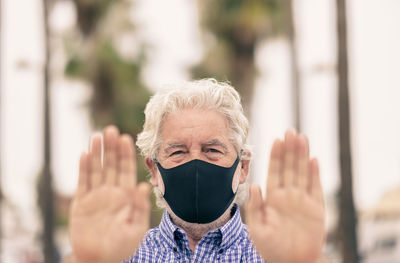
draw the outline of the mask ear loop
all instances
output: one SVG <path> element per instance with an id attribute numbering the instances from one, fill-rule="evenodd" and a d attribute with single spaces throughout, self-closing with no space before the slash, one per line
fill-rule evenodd
<path id="1" fill-rule="evenodd" d="M 164 200 L 165 190 L 165 185 L 159 169 L 157 165 L 158 178 L 157 179 L 159 186 L 161 182 L 164 187 L 164 191 L 163 192 L 160 188 L 160 186 L 154 187 L 155 191 L 159 192 L 157 193 L 164 201 L 165 199 Z M 155 163 L 160 165 L 162 167 L 158 160 L 156 159 L 158 158 L 153 158 L 155 159 L 152 159 Z"/>
<path id="2" fill-rule="evenodd" d="M 240 163 L 242 160 L 242 158 L 244 151 L 242 148 L 239 152 L 238 156 L 239 160 Z M 236 195 L 238 191 L 240 185 L 239 181 L 236 188 L 236 189 L 234 193 Z M 241 171 L 240 173 L 239 177 L 240 179 Z M 239 169 L 241 169 L 240 167 Z M 240 180 L 239 178 L 238 180 Z"/>
<path id="3" fill-rule="evenodd" d="M 236 189 L 234 193 L 236 195 L 238 191 L 240 183 L 237 183 L 237 185 Z"/>
<path id="4" fill-rule="evenodd" d="M 237 179 L 238 182 L 237 183 L 236 190 L 235 188 L 234 194 L 236 195 L 238 191 L 240 184 L 239 182 L 241 174 L 241 170 L 239 176 Z M 239 162 L 240 164 L 241 160 L 242 154 L 243 153 L 243 149 L 241 149 L 238 155 Z M 238 163 L 238 167 L 236 169 L 240 166 L 239 165 Z M 241 169 L 240 167 L 239 169 Z"/>

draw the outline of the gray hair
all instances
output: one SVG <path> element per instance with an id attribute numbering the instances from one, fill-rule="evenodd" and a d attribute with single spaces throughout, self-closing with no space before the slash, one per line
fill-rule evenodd
<path id="1" fill-rule="evenodd" d="M 167 86 L 159 91 L 151 98 L 146 107 L 145 112 L 145 121 L 142 132 L 138 135 L 136 143 L 142 155 L 146 158 L 156 159 L 161 145 L 161 129 L 163 121 L 168 114 L 187 108 L 192 108 L 210 110 L 215 110 L 221 113 L 226 117 L 230 131 L 230 139 L 242 161 L 243 160 L 249 160 L 251 156 L 250 147 L 246 144 L 249 128 L 249 122 L 244 114 L 242 106 L 240 102 L 240 95 L 232 86 L 224 82 L 219 82 L 212 78 L 193 81 L 187 81 Z M 156 196 L 160 195 L 155 190 Z M 246 199 L 239 197 L 237 199 Z M 238 195 L 242 191 L 238 191 Z"/>

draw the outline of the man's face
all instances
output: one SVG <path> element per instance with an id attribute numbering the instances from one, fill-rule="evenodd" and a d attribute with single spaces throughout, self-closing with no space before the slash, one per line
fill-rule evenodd
<path id="1" fill-rule="evenodd" d="M 198 159 L 218 165 L 227 167 L 231 166 L 237 157 L 237 154 L 233 145 L 229 139 L 229 131 L 226 119 L 221 113 L 211 110 L 186 109 L 171 114 L 167 116 L 161 128 L 161 134 L 162 144 L 158 156 L 158 161 L 166 168 L 171 168 L 195 159 Z"/>
<path id="2" fill-rule="evenodd" d="M 237 153 L 234 146 L 230 140 L 228 124 L 224 115 L 214 110 L 188 109 L 184 109 L 168 115 L 164 120 L 161 129 L 161 137 L 162 143 L 157 158 L 158 162 L 165 168 L 172 168 L 195 159 L 197 159 L 221 166 L 228 167 L 232 166 L 237 157 Z M 248 170 L 248 161 L 241 161 L 238 166 L 233 182 L 233 190 L 235 191 L 238 183 L 243 183 L 246 178 Z M 152 173 L 152 179 L 151 181 L 154 186 L 159 186 L 163 192 L 162 180 L 153 162 L 147 159 L 147 164 L 150 168 Z"/>

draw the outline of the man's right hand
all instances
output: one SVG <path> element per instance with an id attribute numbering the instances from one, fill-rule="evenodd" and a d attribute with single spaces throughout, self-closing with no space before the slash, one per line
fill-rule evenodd
<path id="1" fill-rule="evenodd" d="M 132 138 L 128 135 L 120 135 L 118 129 L 114 126 L 109 126 L 104 129 L 104 152 L 100 134 L 93 136 L 89 152 L 81 154 L 80 163 L 78 188 L 73 200 L 70 212 L 69 232 L 73 251 L 72 257 L 76 263 L 96 262 L 101 263 L 117 263 L 132 256 L 135 252 L 149 227 L 150 207 L 151 207 L 149 198 L 150 188 L 147 183 L 136 184 L 136 158 Z M 102 162 L 102 151 L 104 153 Z"/>

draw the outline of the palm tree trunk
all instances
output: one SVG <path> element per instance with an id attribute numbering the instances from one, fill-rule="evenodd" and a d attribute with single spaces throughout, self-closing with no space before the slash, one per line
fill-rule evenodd
<path id="1" fill-rule="evenodd" d="M 357 220 L 353 197 L 352 168 L 351 152 L 350 115 L 349 89 L 348 74 L 347 34 L 346 8 L 346 4 L 345 0 L 336 0 L 337 10 L 337 20 L 338 62 L 338 101 L 340 153 L 340 172 L 341 182 L 339 196 L 339 209 L 340 213 L 339 218 L 339 245 L 341 250 L 344 263 L 358 263 L 359 261 L 356 230 Z"/>
<path id="2" fill-rule="evenodd" d="M 56 262 L 54 239 L 54 218 L 53 195 L 52 185 L 51 164 L 51 143 L 50 120 L 50 45 L 48 11 L 48 0 L 43 0 L 43 14 L 45 46 L 44 75 L 44 118 L 44 165 L 39 182 L 39 199 L 43 225 L 43 243 L 44 263 L 52 263 Z"/>
<path id="3" fill-rule="evenodd" d="M 2 121 L 1 114 L 1 108 L 2 102 L 1 104 L 1 99 L 2 85 L 1 87 L 2 81 L 2 74 L 1 76 L 2 70 L 2 57 L 3 59 L 2 52 L 2 23 L 3 25 L 2 17 L 3 19 L 2 12 L 2 1 L 0 0 L 0 255 L 2 255 L 2 209 L 3 197 L 1 180 L 2 176 L 2 172 L 1 174 L 2 168 L 1 162 L 2 158 L 1 151 L 2 146 L 1 141 Z"/>
<path id="4" fill-rule="evenodd" d="M 251 118 L 250 110 L 254 88 L 255 67 L 254 64 L 254 49 L 255 43 L 252 43 L 248 49 L 244 52 L 236 52 L 233 58 L 234 61 L 232 70 L 233 72 L 231 80 L 233 85 L 238 91 L 241 96 L 242 105 L 245 113 L 248 118 Z"/>

